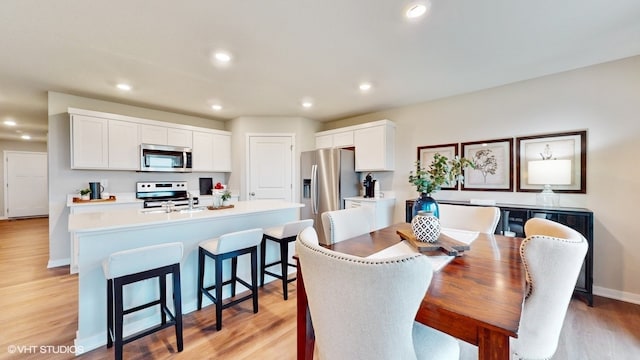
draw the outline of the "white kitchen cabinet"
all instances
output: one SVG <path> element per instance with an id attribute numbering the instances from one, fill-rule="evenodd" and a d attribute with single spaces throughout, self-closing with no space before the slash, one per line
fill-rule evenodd
<path id="1" fill-rule="evenodd" d="M 355 160 L 355 165 L 356 171 L 394 171 L 395 126 L 390 122 L 384 121 L 376 125 L 359 128 L 354 130 Z"/>
<path id="2" fill-rule="evenodd" d="M 214 156 L 213 161 L 213 171 L 222 172 L 232 172 L 231 163 L 231 134 L 214 134 L 213 151 Z"/>
<path id="3" fill-rule="evenodd" d="M 72 115 L 71 120 L 71 169 L 108 169 L 108 120 L 103 118 L 80 115 Z"/>
<path id="4" fill-rule="evenodd" d="M 345 208 L 366 207 L 369 211 L 373 220 L 372 223 L 372 227 L 371 232 L 392 225 L 395 202 L 395 198 L 374 198 L 352 197 L 350 198 L 345 198 Z"/>
<path id="5" fill-rule="evenodd" d="M 195 131 L 193 132 L 192 149 L 192 171 L 197 172 L 206 172 L 213 171 L 213 160 L 214 156 L 213 145 L 213 134 L 204 132 Z"/>
<path id="6" fill-rule="evenodd" d="M 192 146 L 192 131 L 190 130 L 171 128 L 167 128 L 167 145 L 176 146 L 186 147 L 191 148 Z"/>
<path id="7" fill-rule="evenodd" d="M 193 172 L 231 172 L 231 146 L 230 135 L 205 132 L 193 131 Z"/>
<path id="8" fill-rule="evenodd" d="M 148 144 L 167 145 L 167 128 L 162 126 L 150 125 L 140 125 L 140 143 Z"/>
<path id="9" fill-rule="evenodd" d="M 111 170 L 138 170 L 140 167 L 140 155 L 138 135 L 138 124 L 125 121 L 115 120 L 109 120 L 108 125 L 109 140 L 108 141 L 108 168 Z"/>
<path id="10" fill-rule="evenodd" d="M 329 134 L 319 135 L 319 132 L 315 137 L 315 148 L 318 149 L 329 148 L 333 147 L 333 134 Z"/>
<path id="11" fill-rule="evenodd" d="M 341 148 L 350 147 L 354 146 L 354 130 L 339 131 L 331 130 L 323 132 L 316 133 L 316 149 L 327 148 Z"/>

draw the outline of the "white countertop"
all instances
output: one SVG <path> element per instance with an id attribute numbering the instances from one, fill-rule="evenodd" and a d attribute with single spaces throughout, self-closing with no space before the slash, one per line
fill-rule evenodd
<path id="1" fill-rule="evenodd" d="M 280 200 L 256 200 L 254 201 L 242 201 L 235 203 L 233 208 L 216 210 L 206 210 L 190 213 L 181 213 L 177 212 L 165 213 L 144 213 L 138 209 L 124 209 L 120 211 L 82 213 L 69 215 L 68 228 L 69 232 L 88 232 L 135 227 L 146 226 L 156 224 L 165 224 L 174 222 L 195 221 L 203 221 L 220 218 L 286 209 L 303 207 L 305 205 L 298 203 L 287 202 Z"/>
<path id="2" fill-rule="evenodd" d="M 344 198 L 344 200 L 361 201 L 373 202 L 388 201 L 395 201 L 395 197 L 390 197 L 384 196 L 386 197 L 380 197 L 366 198 L 362 196 L 358 196 L 356 197 L 350 197 Z"/>

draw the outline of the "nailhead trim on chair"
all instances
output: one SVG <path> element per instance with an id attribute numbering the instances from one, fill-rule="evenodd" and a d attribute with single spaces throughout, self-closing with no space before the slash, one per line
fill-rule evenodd
<path id="1" fill-rule="evenodd" d="M 525 253 L 525 249 L 529 242 L 534 238 L 545 238 L 552 239 L 558 241 L 570 243 L 574 243 L 579 242 L 574 240 L 543 235 L 531 235 L 523 240 L 520 247 L 520 253 L 522 261 L 524 266 L 525 272 L 525 277 L 527 288 L 527 292 L 525 296 L 525 299 L 529 297 L 533 293 L 534 287 L 534 283 L 530 275 L 529 266 L 526 260 Z"/>
<path id="2" fill-rule="evenodd" d="M 374 259 L 362 258 L 354 256 L 352 257 L 350 256 L 348 257 L 325 248 L 319 247 L 314 247 L 310 246 L 304 242 L 300 241 L 301 244 L 307 248 L 315 252 L 321 253 L 332 258 L 363 264 L 381 265 L 402 262 L 410 261 L 425 255 L 419 254 L 415 254 L 411 256 L 403 255 L 399 255 L 403 257 L 401 258 L 393 257 L 385 259 Z"/>

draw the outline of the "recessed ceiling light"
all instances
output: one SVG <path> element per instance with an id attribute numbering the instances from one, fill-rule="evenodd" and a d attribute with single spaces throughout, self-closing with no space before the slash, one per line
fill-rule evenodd
<path id="1" fill-rule="evenodd" d="M 222 110 L 222 106 L 217 104 L 215 104 L 211 106 L 212 109 L 216 111 L 218 111 Z"/>
<path id="2" fill-rule="evenodd" d="M 431 5 L 430 1 L 426 1 L 424 2 L 412 3 L 406 8 L 405 15 L 407 18 L 412 19 L 418 18 L 426 14 L 429 9 L 430 9 Z"/>
<path id="3" fill-rule="evenodd" d="M 224 63 L 229 63 L 232 57 L 228 52 L 222 51 L 218 51 L 214 54 L 214 58 L 218 61 Z"/>
<path id="4" fill-rule="evenodd" d="M 124 91 L 129 91 L 133 88 L 129 85 L 124 83 L 119 83 L 121 84 L 117 84 L 117 88 Z"/>
<path id="5" fill-rule="evenodd" d="M 12 120 L 5 120 L 4 123 L 5 125 L 10 126 L 15 126 L 16 124 L 16 122 Z"/>
<path id="6" fill-rule="evenodd" d="M 305 101 L 301 103 L 304 108 L 311 108 L 313 105 L 313 103 L 309 101 Z"/>
<path id="7" fill-rule="evenodd" d="M 372 84 L 367 82 L 364 82 L 359 85 L 359 89 L 364 92 L 365 92 L 369 91 L 372 87 Z"/>
<path id="8" fill-rule="evenodd" d="M 22 139 L 27 140 L 31 139 L 31 137 L 29 135 L 25 134 L 21 136 Z"/>

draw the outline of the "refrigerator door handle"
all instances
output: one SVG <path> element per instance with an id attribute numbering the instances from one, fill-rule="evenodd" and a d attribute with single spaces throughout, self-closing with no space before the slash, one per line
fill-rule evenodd
<path id="1" fill-rule="evenodd" d="M 317 214 L 318 212 L 318 205 L 317 200 L 318 196 L 317 179 L 317 166 L 318 165 L 314 164 L 311 169 L 311 205 L 312 209 L 311 209 L 313 214 Z"/>

